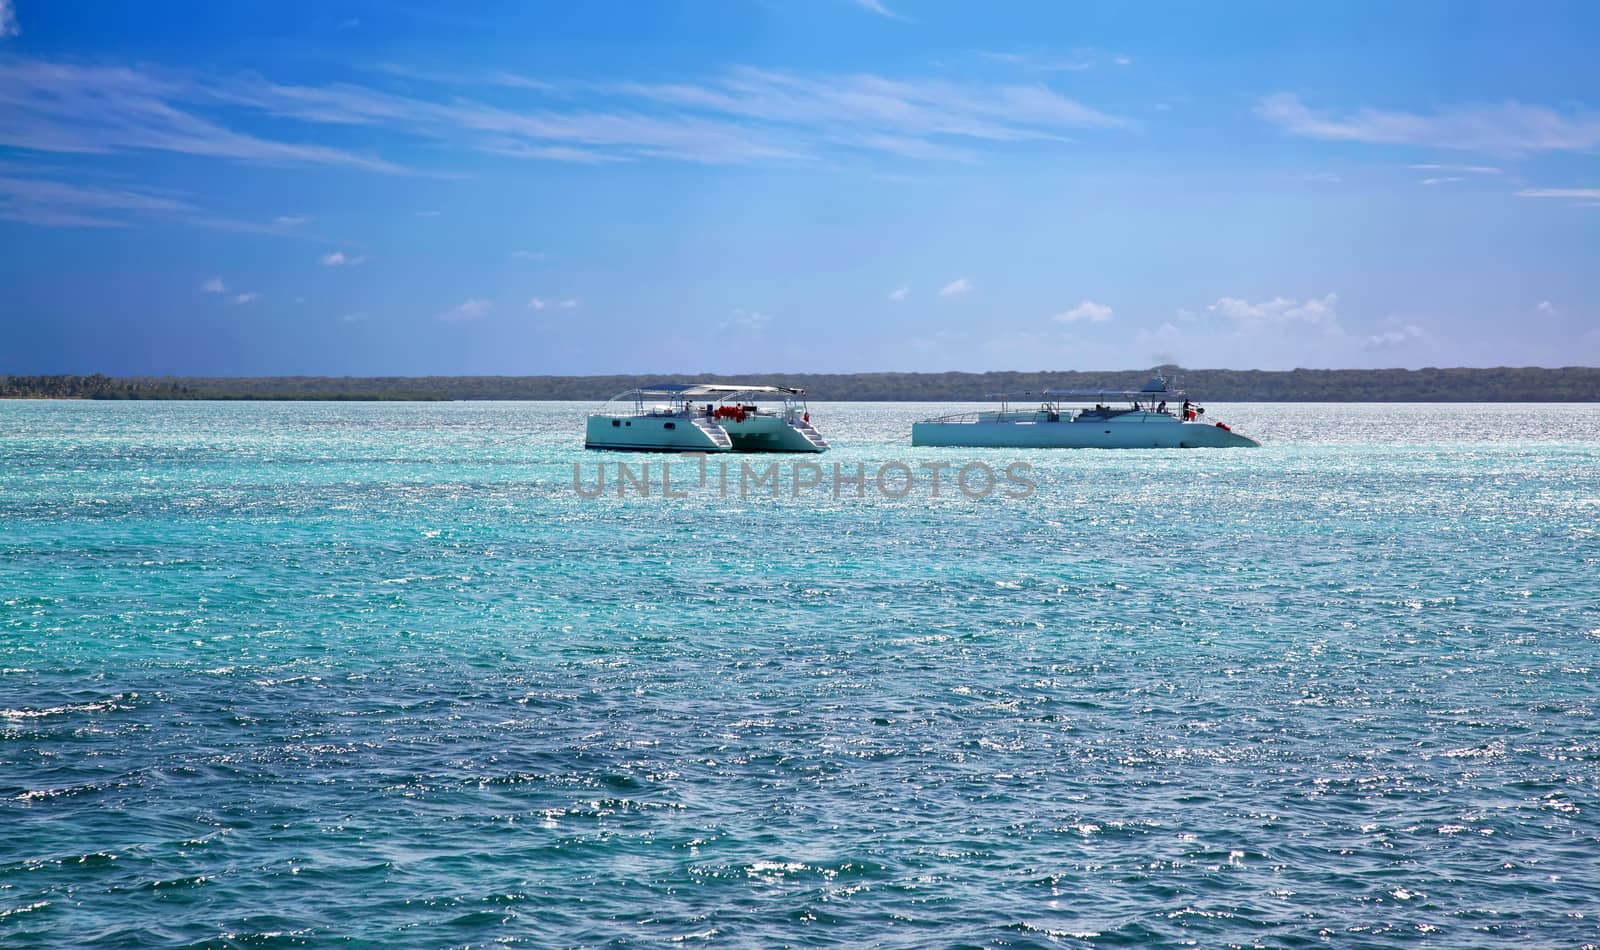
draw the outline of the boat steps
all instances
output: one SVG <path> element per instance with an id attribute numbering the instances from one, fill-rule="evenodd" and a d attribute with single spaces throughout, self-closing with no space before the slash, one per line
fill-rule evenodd
<path id="1" fill-rule="evenodd" d="M 723 448 L 732 448 L 732 441 L 728 433 L 719 425 L 712 421 L 701 419 L 693 419 L 692 424 L 707 434 L 716 445 Z"/>
<path id="2" fill-rule="evenodd" d="M 807 421 L 792 421 L 790 425 L 806 439 L 820 450 L 827 450 L 829 445 L 820 432 Z"/>

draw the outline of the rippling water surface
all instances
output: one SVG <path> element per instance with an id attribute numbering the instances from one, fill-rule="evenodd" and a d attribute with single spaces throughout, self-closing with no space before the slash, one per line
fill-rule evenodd
<path id="1" fill-rule="evenodd" d="M 933 406 L 818 404 L 813 417 L 836 445 L 825 466 L 1027 461 L 1037 490 L 1027 499 L 843 491 L 766 494 L 580 498 L 572 483 L 620 457 L 578 450 L 583 407 L 567 404 L 285 404 L 5 402 L 0 416 L 0 946 L 445 945 L 664 942 L 1015 946 L 1583 945 L 1600 939 L 1600 406 L 1215 406 L 1213 413 L 1267 443 L 1261 451 L 1019 452 L 911 448 L 904 435 Z"/>

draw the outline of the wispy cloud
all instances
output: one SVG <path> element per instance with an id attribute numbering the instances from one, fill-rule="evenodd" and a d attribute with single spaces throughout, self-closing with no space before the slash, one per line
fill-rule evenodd
<path id="1" fill-rule="evenodd" d="M 507 155 L 565 161 L 668 159 L 712 163 L 810 159 L 834 155 L 841 148 L 919 158 L 942 159 L 966 155 L 952 145 L 1064 139 L 1064 132 L 1078 128 L 1127 129 L 1135 124 L 1061 95 L 1040 84 L 991 84 L 892 79 L 869 74 L 813 75 L 739 67 L 702 83 L 576 83 L 566 92 L 585 105 L 561 111 L 544 101 L 523 110 L 486 105 L 456 96 L 444 101 L 409 98 L 350 84 L 317 87 L 280 85 L 252 79 L 217 84 L 211 94 L 230 103 L 312 123 L 389 127 L 397 132 Z"/>
<path id="2" fill-rule="evenodd" d="M 880 0 L 853 0 L 856 6 L 888 19 L 903 20 L 908 19 L 891 10 Z"/>
<path id="3" fill-rule="evenodd" d="M 1544 300 L 1539 302 L 1535 308 L 1536 312 L 1543 314 L 1553 314 L 1557 309 L 1550 300 Z"/>
<path id="4" fill-rule="evenodd" d="M 975 283 L 965 278 L 959 278 L 944 285 L 937 293 L 942 297 L 949 297 L 969 294 L 975 290 Z"/>
<path id="5" fill-rule="evenodd" d="M 436 315 L 436 319 L 448 322 L 460 322 L 478 319 L 488 314 L 493 308 L 492 302 L 479 298 L 469 298 L 462 303 L 450 309 Z"/>
<path id="6" fill-rule="evenodd" d="M 527 310 L 542 311 L 549 309 L 573 309 L 579 306 L 580 302 L 576 299 L 570 298 L 558 300 L 534 297 L 527 303 Z"/>
<path id="7" fill-rule="evenodd" d="M 764 312 L 739 309 L 734 309 L 729 317 L 720 322 L 718 326 L 719 330 L 732 330 L 754 331 L 762 329 L 771 321 L 772 316 Z"/>
<path id="8" fill-rule="evenodd" d="M 1527 188 L 1515 192 L 1516 197 L 1531 198 L 1542 198 L 1588 200 L 1600 200 L 1600 188 Z"/>
<path id="9" fill-rule="evenodd" d="M 0 63 L 0 144 L 37 151 L 102 154 L 128 150 L 153 150 L 271 165 L 315 165 L 391 173 L 408 171 L 388 159 L 306 141 L 307 132 L 276 139 L 236 129 L 251 116 L 269 116 L 277 125 L 346 126 L 486 153 L 537 160 L 587 163 L 668 159 L 712 164 L 833 159 L 841 150 L 935 161 L 971 159 L 978 148 L 1025 141 L 1064 141 L 1073 129 L 1131 129 L 1137 124 L 1062 95 L 1041 83 L 1003 83 L 891 78 L 870 74 L 829 75 L 737 68 L 695 83 L 580 82 L 549 84 L 525 79 L 509 93 L 535 97 L 518 105 L 475 101 L 456 89 L 423 88 L 404 95 L 360 83 L 283 84 L 258 76 L 210 76 L 15 58 Z M 505 76 L 490 74 L 475 84 L 506 91 Z"/>
<path id="10" fill-rule="evenodd" d="M 193 214 L 197 210 L 192 205 L 174 198 L 126 188 L 69 183 L 41 178 L 0 175 L 0 218 L 40 225 L 62 227 L 127 227 L 129 217 L 145 214 Z"/>
<path id="11" fill-rule="evenodd" d="M 333 268 L 338 267 L 357 266 L 366 260 L 365 255 L 348 255 L 341 251 L 335 251 L 322 255 L 319 259 L 320 266 Z"/>
<path id="12" fill-rule="evenodd" d="M 911 291 L 910 287 L 906 285 L 901 285 L 887 295 L 889 300 L 897 302 L 905 300 L 910 295 Z"/>
<path id="13" fill-rule="evenodd" d="M 214 276 L 205 281 L 201 287 L 202 291 L 209 294 L 223 294 L 227 292 L 227 288 L 225 283 L 221 277 Z"/>
<path id="14" fill-rule="evenodd" d="M 1059 322 L 1070 323 L 1082 322 L 1101 323 L 1106 322 L 1112 319 L 1114 312 L 1111 307 L 1086 299 L 1070 309 L 1056 314 L 1053 319 Z"/>
<path id="15" fill-rule="evenodd" d="M 244 292 L 233 295 L 231 302 L 235 305 L 244 305 L 254 302 L 259 298 L 259 294 L 255 292 Z"/>
<path id="16" fill-rule="evenodd" d="M 1385 349 L 1399 347 L 1424 338 L 1426 334 L 1423 328 L 1415 324 L 1406 324 L 1367 336 L 1362 342 L 1363 347 L 1367 349 Z"/>
<path id="17" fill-rule="evenodd" d="M 1107 64 L 1125 67 L 1133 64 L 1133 58 L 1123 55 L 1110 56 L 1091 49 L 1081 49 L 1068 54 L 1045 54 L 1014 52 L 983 51 L 978 54 L 984 59 L 1025 70 L 1043 73 L 1064 72 L 1085 72 Z"/>
<path id="18" fill-rule="evenodd" d="M 1425 186 L 1437 186 L 1443 184 L 1459 183 L 1466 181 L 1466 178 L 1459 176 L 1444 176 L 1442 177 L 1433 177 L 1421 179 L 1420 183 Z"/>
<path id="19" fill-rule="evenodd" d="M 550 256 L 543 252 L 537 252 L 525 250 L 515 250 L 510 253 L 510 258 L 516 260 L 534 262 L 547 260 Z"/>
<path id="20" fill-rule="evenodd" d="M 0 0 L 0 40 L 20 34 L 20 30 L 12 0 Z"/>
<path id="21" fill-rule="evenodd" d="M 273 218 L 273 224 L 280 227 L 287 228 L 293 228 L 301 226 L 308 223 L 313 219 L 308 216 L 294 215 L 281 215 Z"/>
<path id="22" fill-rule="evenodd" d="M 1429 114 L 1363 108 L 1342 116 L 1311 110 L 1293 93 L 1279 93 L 1257 102 L 1256 115 L 1296 135 L 1322 140 L 1417 146 L 1499 154 L 1513 154 L 1541 151 L 1582 151 L 1600 145 L 1600 116 L 1580 111 L 1567 115 L 1550 108 L 1514 102 L 1457 106 Z"/>
<path id="23" fill-rule="evenodd" d="M 1503 169 L 1495 166 L 1447 164 L 1445 163 L 1417 163 L 1408 165 L 1409 169 L 1416 170 L 1458 174 L 1491 175 L 1503 175 Z"/>
<path id="24" fill-rule="evenodd" d="M 123 150 L 151 150 L 268 164 L 340 166 L 393 173 L 402 170 L 392 163 L 326 146 L 279 141 L 234 131 L 179 104 L 186 100 L 203 99 L 213 87 L 210 83 L 164 78 L 132 68 L 73 65 L 25 59 L 0 60 L 0 145 L 36 151 L 103 154 Z"/>

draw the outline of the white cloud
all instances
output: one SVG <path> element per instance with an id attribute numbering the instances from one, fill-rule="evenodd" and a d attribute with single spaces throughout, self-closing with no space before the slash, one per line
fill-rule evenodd
<path id="1" fill-rule="evenodd" d="M 911 293 L 909 286 L 902 285 L 889 293 L 888 299 L 897 302 L 905 300 Z"/>
<path id="2" fill-rule="evenodd" d="M 221 277 L 211 277 L 203 283 L 201 288 L 203 292 L 211 294 L 222 294 L 227 292 L 226 284 Z"/>
<path id="3" fill-rule="evenodd" d="M 510 253 L 510 257 L 515 260 L 530 261 L 543 261 L 549 258 L 548 254 L 541 252 L 536 252 L 525 250 L 515 250 Z"/>
<path id="4" fill-rule="evenodd" d="M 367 258 L 362 255 L 350 256 L 341 251 L 335 251 L 324 255 L 318 260 L 323 267 L 333 267 L 356 266 L 364 262 Z"/>
<path id="5" fill-rule="evenodd" d="M 1226 319 L 1241 329 L 1250 329 L 1298 324 L 1321 325 L 1327 327 L 1337 327 L 1338 317 L 1336 310 L 1337 294 L 1331 293 L 1322 298 L 1308 298 L 1302 301 L 1291 298 L 1279 297 L 1258 303 L 1239 298 L 1222 297 L 1206 308 L 1208 312 Z"/>
<path id="6" fill-rule="evenodd" d="M 1600 145 L 1600 116 L 1581 112 L 1565 115 L 1549 108 L 1514 102 L 1455 106 L 1429 115 L 1364 108 L 1343 116 L 1314 112 L 1292 93 L 1279 93 L 1258 101 L 1256 115 L 1292 133 L 1315 139 L 1397 145 L 1416 145 L 1457 150 L 1507 154 L 1541 151 L 1584 151 Z"/>
<path id="7" fill-rule="evenodd" d="M 536 311 L 542 311 L 548 309 L 573 309 L 579 306 L 579 300 L 570 298 L 558 300 L 554 300 L 534 297 L 527 303 L 527 308 Z"/>
<path id="8" fill-rule="evenodd" d="M 1535 309 L 1538 313 L 1545 314 L 1552 314 L 1557 310 L 1550 300 L 1539 301 Z"/>
<path id="9" fill-rule="evenodd" d="M 1363 342 L 1363 347 L 1367 349 L 1384 349 L 1402 346 L 1425 337 L 1426 333 L 1422 328 L 1414 324 L 1408 324 L 1368 336 Z"/>
<path id="10" fill-rule="evenodd" d="M 1463 177 L 1457 176 L 1443 176 L 1441 177 L 1433 177 L 1421 179 L 1421 184 L 1425 186 L 1436 186 L 1442 184 L 1459 183 L 1467 180 Z"/>
<path id="11" fill-rule="evenodd" d="M 1070 309 L 1056 314 L 1053 319 L 1059 322 L 1069 323 L 1082 322 L 1101 323 L 1109 321 L 1113 316 L 1114 311 L 1111 307 L 1086 299 Z"/>
<path id="12" fill-rule="evenodd" d="M 436 319 L 448 322 L 458 322 L 478 319 L 489 313 L 493 308 L 492 302 L 479 298 L 469 298 L 462 303 L 450 309 L 436 315 Z"/>
<path id="13" fill-rule="evenodd" d="M 1410 169 L 1414 170 L 1433 171 L 1451 173 L 1483 175 L 1503 175 L 1503 169 L 1493 166 L 1445 164 L 1437 163 L 1417 163 L 1406 166 Z"/>
<path id="14" fill-rule="evenodd" d="M 365 312 L 346 313 L 338 318 L 341 323 L 353 323 L 368 321 L 369 315 Z"/>
<path id="15" fill-rule="evenodd" d="M 20 31 L 12 0 L 0 0 L 0 39 L 18 35 Z"/>
<path id="16" fill-rule="evenodd" d="M 1600 188 L 1528 188 L 1515 192 L 1516 196 L 1527 198 L 1546 198 L 1588 200 L 1600 201 Z"/>
<path id="17" fill-rule="evenodd" d="M 939 296 L 948 297 L 968 294 L 975 290 L 975 285 L 969 280 L 965 278 L 959 278 L 944 285 L 938 292 Z"/>
<path id="18" fill-rule="evenodd" d="M 1153 363 L 1173 362 L 1192 367 L 1262 368 L 1269 369 L 1357 367 L 1383 365 L 1391 353 L 1403 352 L 1407 358 L 1434 358 L 1440 343 L 1417 324 L 1393 318 L 1376 325 L 1362 323 L 1359 332 L 1346 328 L 1337 293 L 1301 299 L 1281 296 L 1257 300 L 1223 296 L 1208 306 L 1179 312 L 1174 320 L 1138 330 L 1133 343 Z"/>
<path id="19" fill-rule="evenodd" d="M 254 292 L 245 292 L 234 295 L 231 302 L 236 305 L 242 305 L 251 303 L 255 301 L 259 298 L 259 294 Z"/>
<path id="20" fill-rule="evenodd" d="M 772 319 L 771 315 L 763 312 L 734 309 L 729 317 L 719 323 L 719 330 L 735 329 L 749 331 L 756 331 L 766 326 Z"/>
<path id="21" fill-rule="evenodd" d="M 900 20 L 905 18 L 889 9 L 879 0 L 852 0 L 856 5 L 862 8 L 885 18 Z"/>
<path id="22" fill-rule="evenodd" d="M 311 217 L 296 215 L 284 215 L 274 218 L 273 223 L 278 226 L 288 228 L 298 227 L 311 221 Z"/>

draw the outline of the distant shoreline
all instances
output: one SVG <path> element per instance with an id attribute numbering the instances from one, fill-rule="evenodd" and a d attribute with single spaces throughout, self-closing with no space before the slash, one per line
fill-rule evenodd
<path id="1" fill-rule="evenodd" d="M 754 373 L 737 375 L 688 373 L 594 376 L 268 377 L 176 377 L 81 375 L 0 375 L 0 398 L 61 398 L 102 400 L 299 401 L 599 401 L 638 386 L 669 381 L 754 382 L 802 389 L 816 402 L 976 402 L 1002 391 L 1020 398 L 1047 388 L 1124 390 L 1140 388 L 1151 374 L 1148 370 L 1096 372 L 884 373 L 826 374 Z M 1457 368 L 1409 370 L 1191 370 L 1163 367 L 1198 400 L 1216 402 L 1508 402 L 1571 403 L 1600 402 L 1600 367 Z"/>

